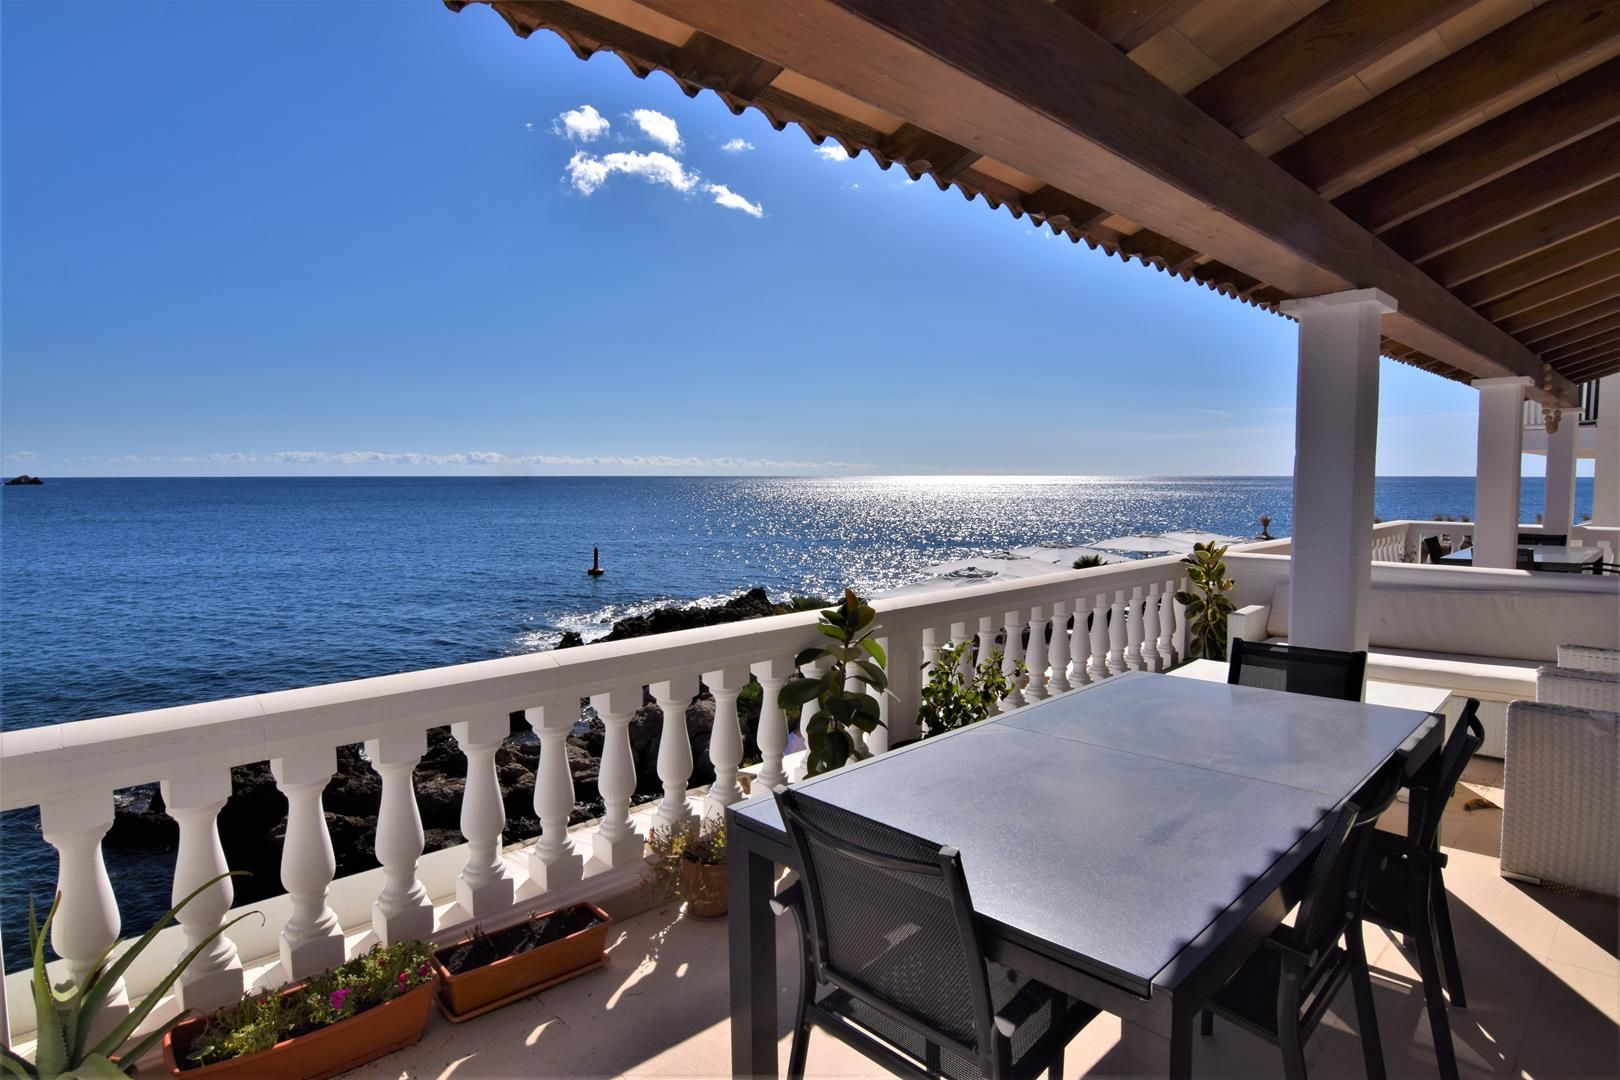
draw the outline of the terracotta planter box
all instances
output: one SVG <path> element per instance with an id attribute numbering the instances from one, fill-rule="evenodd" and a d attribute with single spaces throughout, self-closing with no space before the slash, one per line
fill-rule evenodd
<path id="1" fill-rule="evenodd" d="M 282 1042 L 261 1052 L 193 1068 L 180 1067 L 188 1050 L 205 1025 L 206 1017 L 200 1015 L 184 1021 L 166 1034 L 163 1043 L 163 1060 L 171 1075 L 196 1080 L 219 1078 L 246 1080 L 273 1076 L 281 1080 L 325 1080 L 420 1041 L 430 1013 L 436 983 L 431 981 L 388 1002 L 333 1024 Z M 284 996 L 302 989 L 301 984 L 284 991 Z"/>
<path id="2" fill-rule="evenodd" d="M 688 914 L 697 918 L 716 918 L 726 915 L 728 910 L 726 864 L 702 864 L 689 859 L 682 859 L 679 869 L 681 894 L 686 900 Z"/>
<path id="3" fill-rule="evenodd" d="M 460 1022 L 504 1006 L 599 967 L 605 962 L 606 937 L 614 919 L 595 904 L 581 903 L 559 911 L 582 907 L 598 920 L 594 924 L 530 950 L 454 974 L 446 965 L 447 958 L 473 940 L 469 937 L 455 945 L 438 950 L 432 958 L 440 980 L 439 1007 L 449 1021 Z M 530 920 L 526 918 L 490 932 L 488 936 L 498 940 L 502 934 L 522 928 Z M 542 918 L 559 914 L 549 911 Z"/>

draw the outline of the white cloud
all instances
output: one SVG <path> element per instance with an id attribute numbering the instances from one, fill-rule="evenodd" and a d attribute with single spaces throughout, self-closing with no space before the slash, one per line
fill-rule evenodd
<path id="1" fill-rule="evenodd" d="M 37 453 L 30 450 L 18 450 L 7 455 L 7 459 L 13 462 L 29 462 L 37 459 Z"/>
<path id="2" fill-rule="evenodd" d="M 707 184 L 704 189 L 714 196 L 715 203 L 728 208 L 739 210 L 755 218 L 763 218 L 763 208 L 761 204 L 751 202 L 732 191 L 727 186 L 716 184 Z"/>
<path id="3" fill-rule="evenodd" d="M 849 160 L 852 156 L 839 143 L 829 140 L 821 145 L 815 148 L 815 152 L 824 159 L 832 161 L 842 161 Z"/>
<path id="4" fill-rule="evenodd" d="M 577 151 L 567 164 L 565 175 L 572 186 L 587 197 L 604 184 L 611 175 L 618 173 L 637 176 L 651 183 L 666 184 L 685 194 L 693 191 L 698 183 L 698 175 L 684 167 L 679 161 L 661 152 L 613 152 L 599 157 L 584 151 Z"/>
<path id="5" fill-rule="evenodd" d="M 534 131 L 534 126 L 533 122 L 525 122 L 524 126 L 526 130 L 530 131 Z"/>
<path id="6" fill-rule="evenodd" d="M 662 455 L 597 455 L 543 454 L 511 455 L 493 451 L 462 451 L 444 454 L 417 452 L 287 450 L 270 453 L 236 452 L 210 454 L 208 460 L 216 464 L 243 465 L 366 466 L 416 466 L 449 465 L 521 467 L 635 467 L 757 469 L 849 469 L 872 467 L 864 464 L 835 461 L 797 461 L 724 456 L 716 457 Z M 132 455 L 120 460 L 139 460 Z"/>
<path id="7" fill-rule="evenodd" d="M 567 111 L 559 115 L 553 123 L 553 132 L 572 140 L 576 139 L 582 142 L 589 142 L 607 134 L 611 126 L 610 122 L 591 105 L 585 104 L 576 109 Z"/>
<path id="8" fill-rule="evenodd" d="M 720 149 L 724 152 L 734 154 L 750 151 L 756 148 L 753 144 L 741 138 L 734 138 L 721 145 Z"/>
<path id="9" fill-rule="evenodd" d="M 676 122 L 673 118 L 653 110 L 645 109 L 637 109 L 631 113 L 632 118 L 646 136 L 654 140 L 672 152 L 678 153 L 681 148 L 681 139 Z"/>

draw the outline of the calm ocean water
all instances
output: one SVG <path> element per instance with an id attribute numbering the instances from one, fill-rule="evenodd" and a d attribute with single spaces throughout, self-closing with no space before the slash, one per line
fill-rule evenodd
<path id="1" fill-rule="evenodd" d="M 758 585 L 777 595 L 881 590 L 921 578 L 929 564 L 1047 540 L 1086 542 L 1123 534 L 1196 526 L 1248 537 L 1266 512 L 1277 536 L 1290 531 L 1291 480 L 1282 478 L 864 478 L 714 478 L 72 479 L 0 492 L 0 725 L 17 728 L 483 659 L 550 647 L 565 629 L 603 633 L 615 619 L 664 603 L 720 599 Z M 17 903 L 31 889 L 44 896 L 53 871 L 48 849 L 13 818 L 5 832 L 0 895 L 8 954 L 18 941 Z M 1386 478 L 1378 479 L 1375 513 L 1386 519 L 1472 513 L 1473 478 Z M 1542 480 L 1523 481 L 1526 520 L 1542 506 Z M 587 578 L 593 543 L 601 546 L 606 577 Z M 1578 483 L 1578 512 L 1590 512 L 1591 479 Z M 126 906 L 126 929 L 140 926 Z"/>

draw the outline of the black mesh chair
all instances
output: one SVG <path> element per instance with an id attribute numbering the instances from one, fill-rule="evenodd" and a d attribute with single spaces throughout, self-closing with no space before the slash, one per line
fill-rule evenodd
<path id="1" fill-rule="evenodd" d="M 1567 546 L 1568 534 L 1532 533 L 1519 533 L 1517 541 L 1518 546 L 1535 546 L 1539 545 L 1556 546 Z"/>
<path id="2" fill-rule="evenodd" d="M 795 914 L 804 940 L 801 986 L 788 1067 L 788 1077 L 803 1077 L 810 1026 L 821 1027 L 891 1071 L 910 1076 L 1020 1078 L 1061 1074 L 1064 1047 L 1099 1011 L 985 958 L 958 853 L 792 790 L 777 796 L 785 827 L 800 854 L 802 880 L 778 896 L 775 908 Z"/>
<path id="3" fill-rule="evenodd" d="M 1234 638 L 1229 658 L 1228 683 L 1351 701 L 1361 701 L 1367 655 L 1365 651 L 1343 652 L 1290 645 L 1252 642 Z"/>
<path id="4" fill-rule="evenodd" d="M 1401 773 L 1395 765 L 1385 768 L 1361 793 L 1364 803 L 1349 802 L 1333 815 L 1328 832 L 1312 862 L 1308 882 L 1293 925 L 1278 926 L 1216 995 L 1202 1014 L 1202 1034 L 1213 1037 L 1216 1015 L 1279 1047 L 1287 1080 L 1304 1080 L 1306 1073 L 1304 1046 L 1347 979 L 1351 983 L 1366 1071 L 1371 1080 L 1383 1080 L 1385 1070 L 1362 931 L 1362 885 L 1366 871 L 1369 842 L 1375 820 L 1395 798 Z"/>
<path id="5" fill-rule="evenodd" d="M 1444 554 L 1440 540 L 1438 536 L 1424 536 L 1422 540 L 1422 547 L 1426 560 L 1432 564 L 1441 564 Z"/>
<path id="6" fill-rule="evenodd" d="M 1466 1002 L 1449 913 L 1447 894 L 1442 873 L 1448 857 L 1438 849 L 1442 815 L 1467 765 L 1484 741 L 1483 727 L 1477 716 L 1480 702 L 1469 698 L 1442 752 L 1436 791 L 1426 793 L 1417 830 L 1402 834 L 1375 830 L 1370 845 L 1367 892 L 1364 913 L 1366 921 L 1402 935 L 1409 943 L 1415 939 L 1427 1006 L 1433 1020 L 1436 1010 L 1443 1021 L 1446 1002 L 1440 982 L 1442 964 L 1451 1005 L 1464 1009 Z M 1439 1052 L 1454 1062 L 1446 1074 L 1455 1074 L 1454 1055 L 1448 1047 Z"/>

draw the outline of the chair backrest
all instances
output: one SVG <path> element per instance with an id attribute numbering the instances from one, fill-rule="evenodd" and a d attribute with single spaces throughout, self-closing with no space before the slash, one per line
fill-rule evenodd
<path id="1" fill-rule="evenodd" d="M 1466 700 L 1463 710 L 1443 748 L 1437 787 L 1424 810 L 1424 818 L 1419 824 L 1417 841 L 1421 850 L 1431 850 L 1438 837 L 1444 811 L 1468 763 L 1484 742 L 1484 728 L 1477 716 L 1481 702 L 1471 698 Z"/>
<path id="2" fill-rule="evenodd" d="M 1548 545 L 1553 546 L 1566 546 L 1568 538 L 1567 534 L 1535 533 L 1519 533 L 1517 543 L 1522 546 Z"/>
<path id="3" fill-rule="evenodd" d="M 1362 788 L 1359 801 L 1348 802 L 1333 815 L 1327 834 L 1314 859 L 1308 882 L 1294 922 L 1298 944 L 1315 952 L 1335 944 L 1354 918 L 1360 917 L 1367 858 L 1372 831 L 1378 818 L 1395 799 L 1402 775 L 1400 761 L 1390 761 Z"/>
<path id="4" fill-rule="evenodd" d="M 1422 540 L 1422 547 L 1428 562 L 1435 564 L 1441 563 L 1443 556 L 1442 546 L 1438 536 L 1424 536 Z"/>
<path id="5" fill-rule="evenodd" d="M 1230 684 L 1272 689 L 1358 702 L 1362 696 L 1367 655 L 1365 651 L 1346 652 L 1236 639 L 1231 643 L 1228 679 Z"/>
<path id="6" fill-rule="evenodd" d="M 788 834 L 799 851 L 807 900 L 813 961 L 818 980 L 840 988 L 887 1015 L 929 1035 L 935 1041 L 944 1036 L 970 1055 L 982 1058 L 988 1053 L 991 1010 L 987 970 L 959 854 L 955 850 L 873 821 L 795 790 L 776 795 Z"/>

